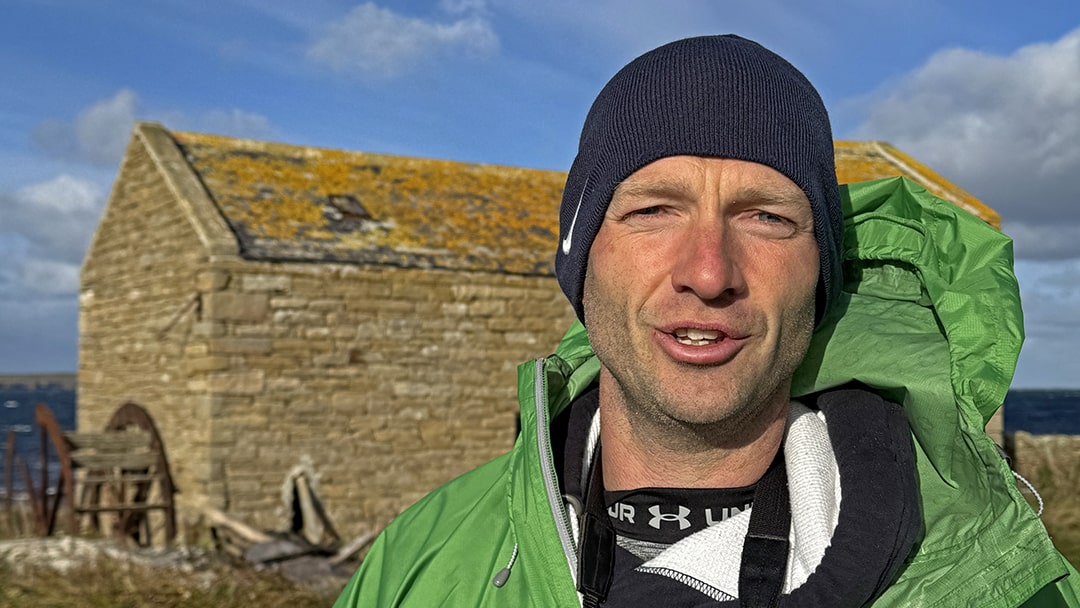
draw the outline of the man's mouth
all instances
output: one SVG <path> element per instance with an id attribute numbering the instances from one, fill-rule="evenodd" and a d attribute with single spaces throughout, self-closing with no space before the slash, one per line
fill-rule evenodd
<path id="1" fill-rule="evenodd" d="M 720 331 L 691 328 L 677 328 L 672 334 L 680 344 L 695 346 L 703 346 L 717 343 L 722 339 Z"/>

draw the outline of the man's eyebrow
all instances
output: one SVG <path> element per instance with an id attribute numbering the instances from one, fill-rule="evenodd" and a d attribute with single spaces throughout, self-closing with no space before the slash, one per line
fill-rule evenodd
<path id="1" fill-rule="evenodd" d="M 681 198 L 693 195 L 694 187 L 689 181 L 677 178 L 668 177 L 656 179 L 644 179 L 638 178 L 620 182 L 613 193 L 613 198 L 617 196 L 631 198 Z"/>
<path id="2" fill-rule="evenodd" d="M 809 199 L 801 189 L 793 188 L 778 189 L 753 186 L 739 188 L 734 198 L 738 200 L 763 204 L 787 206 L 810 206 Z"/>

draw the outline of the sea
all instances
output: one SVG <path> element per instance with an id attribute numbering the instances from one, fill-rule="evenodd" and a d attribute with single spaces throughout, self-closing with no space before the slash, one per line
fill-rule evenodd
<path id="1" fill-rule="evenodd" d="M 30 376 L 0 376 L 0 442 L 5 442 L 9 430 L 15 430 L 15 459 L 13 491 L 19 493 L 25 490 L 20 462 L 25 461 L 33 473 L 33 478 L 37 484 L 40 458 L 40 445 L 39 432 L 33 415 L 36 403 L 44 403 L 50 406 L 62 430 L 74 430 L 77 404 L 74 374 L 50 374 Z M 1055 434 L 1080 435 L 1080 390 L 1013 390 L 1008 393 L 1005 402 L 1004 428 L 1006 433 L 1024 431 L 1038 435 Z M 0 450 L 0 497 L 5 494 L 6 482 L 4 478 L 6 447 Z M 50 479 L 55 480 L 59 470 L 54 456 L 50 456 Z"/>
<path id="2" fill-rule="evenodd" d="M 14 431 L 15 457 L 11 467 L 13 478 L 11 482 L 12 492 L 17 495 L 25 492 L 26 488 L 22 466 L 23 461 L 28 464 L 34 484 L 40 483 L 40 469 L 41 453 L 40 432 L 35 420 L 35 405 L 42 402 L 49 406 L 62 430 L 74 430 L 76 422 L 76 395 L 74 374 L 48 374 L 27 376 L 0 376 L 0 453 L 0 498 L 7 495 L 8 480 L 4 477 L 8 469 L 7 456 L 7 439 L 10 431 Z M 48 457 L 50 485 L 54 483 L 59 474 L 59 466 L 54 452 L 50 452 Z"/>

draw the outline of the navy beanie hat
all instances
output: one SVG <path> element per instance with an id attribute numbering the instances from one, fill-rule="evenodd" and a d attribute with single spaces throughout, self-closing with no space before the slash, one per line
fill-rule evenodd
<path id="1" fill-rule="evenodd" d="M 820 96 L 805 76 L 784 59 L 756 43 L 735 35 L 691 38 L 673 42 L 642 55 L 620 70 L 599 93 L 587 116 L 580 138 L 579 150 L 568 175 L 560 210 L 560 239 L 555 268 L 560 286 L 584 323 L 582 294 L 589 253 L 616 186 L 639 168 L 664 157 L 683 155 L 731 158 L 764 164 L 787 176 L 804 191 L 811 204 L 820 265 L 816 299 L 816 317 L 819 322 L 835 302 L 841 287 L 842 212 L 835 169 L 832 136 L 828 115 Z"/>

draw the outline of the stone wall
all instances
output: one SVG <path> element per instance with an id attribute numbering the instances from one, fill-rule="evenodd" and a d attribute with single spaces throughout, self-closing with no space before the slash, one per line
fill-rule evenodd
<path id="1" fill-rule="evenodd" d="M 198 276 L 203 309 L 184 350 L 189 354 L 187 384 L 190 392 L 211 395 L 210 475 L 199 483 L 218 505 L 263 527 L 280 527 L 281 486 L 289 470 L 308 457 L 321 477 L 319 490 L 333 519 L 348 533 L 387 519 L 442 483 L 510 449 L 516 432 L 516 365 L 522 361 L 551 353 L 573 317 L 553 278 L 330 264 L 281 264 L 240 261 L 218 264 Z"/>
<path id="2" fill-rule="evenodd" d="M 116 409 L 128 400 L 144 406 L 155 419 L 169 452 L 172 468 L 183 490 L 191 489 L 191 481 L 205 468 L 210 435 L 208 398 L 186 392 L 186 354 L 182 338 L 198 305 L 198 294 L 194 286 L 196 269 L 207 261 L 189 222 L 177 205 L 176 198 L 156 168 L 143 141 L 133 137 L 104 216 L 96 232 L 83 269 L 80 302 L 80 326 L 77 425 L 84 430 L 101 429 Z"/>

